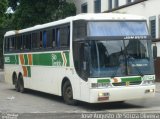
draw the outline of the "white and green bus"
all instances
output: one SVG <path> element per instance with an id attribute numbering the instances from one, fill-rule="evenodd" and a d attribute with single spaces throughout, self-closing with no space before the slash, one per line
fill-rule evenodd
<path id="1" fill-rule="evenodd" d="M 120 14 L 114 14 L 101 13 L 97 14 L 82 14 L 57 21 L 19 30 L 8 31 L 4 37 L 4 58 L 5 80 L 7 82 L 15 85 L 16 90 L 23 93 L 25 88 L 44 92 L 60 96 L 62 96 L 67 104 L 75 104 L 77 100 L 92 103 L 112 102 L 146 98 L 153 97 L 155 93 L 155 86 L 154 82 L 155 80 L 153 60 L 153 55 L 151 45 L 151 38 L 149 34 L 146 22 L 146 19 L 140 16 Z"/>

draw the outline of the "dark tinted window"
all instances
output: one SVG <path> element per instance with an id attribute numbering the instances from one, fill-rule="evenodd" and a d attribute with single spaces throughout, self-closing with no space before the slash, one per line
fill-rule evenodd
<path id="1" fill-rule="evenodd" d="M 94 12 L 96 13 L 100 13 L 101 11 L 101 0 L 94 0 Z"/>
<path id="2" fill-rule="evenodd" d="M 26 36 L 25 34 L 25 39 L 23 39 L 24 41 L 23 45 L 24 49 L 29 50 L 31 49 L 31 34 L 27 34 Z"/>
<path id="3" fill-rule="evenodd" d="M 52 46 L 53 34 L 52 30 L 47 30 L 46 33 L 46 39 L 47 37 L 46 46 L 47 48 L 51 48 Z"/>
<path id="4" fill-rule="evenodd" d="M 39 45 L 40 41 L 40 33 L 38 32 L 34 32 L 36 33 L 32 33 L 32 48 L 35 49 L 39 48 L 40 44 Z"/>
<path id="5" fill-rule="evenodd" d="M 88 7 L 87 3 L 85 3 L 81 5 L 81 12 L 83 13 L 87 13 L 88 11 Z"/>
<path id="6" fill-rule="evenodd" d="M 57 28 L 56 31 L 56 45 L 58 48 L 61 47 L 69 47 L 69 43 L 70 39 L 69 41 L 70 37 L 70 31 L 69 26 L 64 26 L 66 27 Z"/>
<path id="7" fill-rule="evenodd" d="M 80 39 L 85 37 L 87 33 L 86 25 L 86 21 L 80 21 L 82 20 L 78 21 L 75 21 L 73 25 L 73 34 L 74 40 Z"/>
<path id="8" fill-rule="evenodd" d="M 17 36 L 16 39 L 16 50 L 22 50 L 22 36 Z"/>
<path id="9" fill-rule="evenodd" d="M 156 38 L 156 20 L 154 19 L 155 20 L 150 20 L 150 30 L 152 38 Z"/>

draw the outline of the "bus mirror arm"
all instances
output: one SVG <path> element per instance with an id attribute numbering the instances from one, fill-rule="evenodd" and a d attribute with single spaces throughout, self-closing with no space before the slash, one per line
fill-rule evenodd
<path id="1" fill-rule="evenodd" d="M 153 46 L 153 58 L 156 59 L 157 57 L 157 46 Z"/>

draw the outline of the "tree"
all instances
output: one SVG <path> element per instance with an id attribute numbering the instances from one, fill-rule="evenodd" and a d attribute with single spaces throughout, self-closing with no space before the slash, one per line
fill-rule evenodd
<path id="1" fill-rule="evenodd" d="M 3 56 L 2 51 L 3 53 L 2 49 L 3 51 L 2 47 L 3 49 L 3 36 L 5 31 L 4 28 L 5 14 L 5 13 L 7 9 L 7 4 L 8 6 L 7 0 L 1 0 L 0 3 L 0 67 L 2 67 Z"/>
<path id="2" fill-rule="evenodd" d="M 7 1 L 8 0 L 1 0 L 0 3 L 0 24 L 1 26 L 4 20 L 4 15 L 7 9 L 7 4 L 8 6 Z"/>
<path id="3" fill-rule="evenodd" d="M 20 29 L 32 26 L 39 24 L 42 24 L 48 22 L 54 21 L 71 15 L 75 15 L 76 13 L 76 9 L 73 3 L 68 3 L 64 1 L 56 0 L 20 0 L 19 2 L 19 6 L 17 6 L 15 7 L 14 20 L 13 18 L 14 29 Z"/>
<path id="4" fill-rule="evenodd" d="M 18 6 L 18 3 L 21 1 L 19 0 L 8 0 L 8 4 L 10 8 L 11 6 L 11 8 L 14 12 L 17 8 Z"/>

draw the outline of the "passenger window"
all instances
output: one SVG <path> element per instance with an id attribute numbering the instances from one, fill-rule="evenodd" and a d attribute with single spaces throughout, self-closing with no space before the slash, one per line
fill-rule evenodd
<path id="1" fill-rule="evenodd" d="M 60 29 L 60 47 L 69 47 L 69 42 L 70 34 L 69 27 L 64 27 Z"/>
<path id="2" fill-rule="evenodd" d="M 43 48 L 46 48 L 47 42 L 47 36 L 46 31 L 43 31 Z"/>
<path id="3" fill-rule="evenodd" d="M 46 38 L 47 36 L 47 41 L 46 45 L 48 45 L 45 47 L 49 48 L 52 48 L 53 46 L 53 42 L 55 38 L 54 37 L 53 30 L 51 29 L 49 30 L 47 30 L 47 34 Z"/>
<path id="4" fill-rule="evenodd" d="M 56 47 L 58 47 L 59 49 L 60 45 L 60 29 L 58 27 L 56 30 Z"/>
<path id="5" fill-rule="evenodd" d="M 22 37 L 21 36 L 17 36 L 16 39 L 16 50 L 22 50 Z M 13 43 L 13 40 L 12 41 Z"/>
<path id="6" fill-rule="evenodd" d="M 55 29 L 53 29 L 52 32 L 53 35 L 52 40 L 53 38 L 52 43 L 52 47 L 55 47 L 56 45 L 56 36 Z"/>
<path id="7" fill-rule="evenodd" d="M 40 45 L 40 33 L 38 32 L 34 32 L 36 33 L 32 33 L 32 48 L 34 49 L 38 49 Z"/>
<path id="8" fill-rule="evenodd" d="M 61 47 L 61 48 L 65 47 L 69 47 L 69 43 L 70 39 L 69 41 L 70 37 L 70 31 L 69 26 L 65 26 L 67 27 L 62 27 L 57 29 L 56 32 L 56 43 L 57 47 Z"/>
<path id="9" fill-rule="evenodd" d="M 24 36 L 23 43 L 24 41 L 23 46 L 25 50 L 30 50 L 31 48 L 31 34 L 28 34 Z"/>
<path id="10" fill-rule="evenodd" d="M 9 38 L 5 38 L 5 50 L 6 52 L 9 51 Z"/>
<path id="11" fill-rule="evenodd" d="M 9 48 L 8 46 L 9 50 L 10 51 L 14 51 L 16 48 L 16 38 L 14 37 L 10 38 L 8 38 L 8 44 Z"/>

